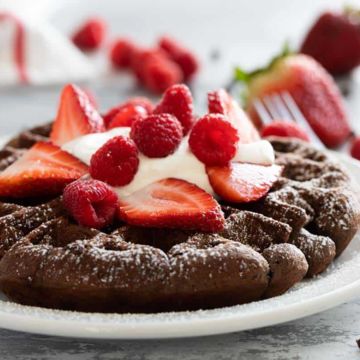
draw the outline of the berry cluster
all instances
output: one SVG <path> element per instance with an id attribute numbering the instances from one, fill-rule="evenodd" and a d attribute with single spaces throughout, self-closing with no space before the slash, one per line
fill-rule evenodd
<path id="1" fill-rule="evenodd" d="M 171 178 L 162 179 L 119 199 L 115 188 L 130 184 L 138 174 L 141 157 L 163 158 L 175 153 L 182 142 L 189 145 L 189 149 L 203 164 L 214 192 L 222 198 L 231 202 L 244 202 L 255 201 L 267 193 L 280 174 L 282 167 L 234 163 L 239 141 L 251 142 L 259 139 L 259 135 L 246 115 L 224 89 L 209 94 L 209 113 L 198 119 L 194 117 L 192 94 L 186 85 L 179 84 L 168 87 L 159 103 L 155 106 L 146 98 L 133 98 L 111 109 L 101 117 L 88 93 L 69 83 L 63 90 L 58 111 L 50 137 L 51 143 L 36 144 L 24 157 L 10 166 L 0 177 L 0 195 L 16 197 L 34 195 L 34 188 L 40 195 L 57 194 L 63 190 L 63 202 L 70 215 L 81 225 L 96 228 L 102 228 L 112 223 L 116 218 L 133 225 L 215 232 L 223 229 L 225 219 L 220 206 L 213 196 L 194 184 L 184 180 Z M 129 127 L 129 136 L 114 136 L 93 154 L 89 167 L 59 147 L 85 134 L 102 132 L 117 127 Z M 35 170 L 32 165 L 34 161 L 41 163 Z"/>
<path id="2" fill-rule="evenodd" d="M 108 129 L 125 126 L 131 127 L 130 138 L 119 136 L 111 139 L 100 148 L 92 157 L 89 170 L 91 176 L 95 179 L 103 181 L 113 186 L 123 186 L 129 184 L 133 179 L 138 169 L 139 161 L 139 152 L 150 158 L 158 158 L 165 157 L 175 152 L 183 137 L 189 130 L 193 123 L 193 100 L 189 89 L 184 85 L 174 85 L 167 90 L 158 105 L 154 108 L 151 102 L 145 98 L 134 98 L 109 110 L 103 117 L 105 125 Z"/>
<path id="3" fill-rule="evenodd" d="M 183 137 L 189 133 L 189 146 L 195 156 L 206 165 L 213 166 L 226 166 L 236 154 L 239 137 L 238 131 L 231 123 L 225 114 L 208 114 L 194 122 L 193 102 L 190 90 L 184 85 L 174 85 L 167 89 L 158 105 L 153 107 L 149 100 L 142 98 L 134 98 L 125 103 L 111 109 L 108 113 L 104 115 L 105 123 L 108 129 L 121 126 L 131 127 L 130 138 L 116 137 L 110 140 L 99 149 L 92 157 L 90 167 L 90 174 L 95 179 L 103 181 L 113 186 L 123 186 L 129 184 L 133 179 L 138 169 L 139 161 L 138 152 L 150 158 L 159 158 L 166 157 L 174 153 L 180 144 Z"/>
<path id="4" fill-rule="evenodd" d="M 174 84 L 191 80 L 198 70 L 199 63 L 194 53 L 170 37 L 164 36 L 159 39 L 157 45 L 153 48 L 142 48 L 129 39 L 123 38 L 117 38 L 112 44 L 109 53 L 109 59 L 114 69 L 121 70 L 129 70 L 134 74 L 138 81 L 148 89 L 156 93 L 161 93 Z M 101 18 L 91 18 L 85 22 L 76 30 L 72 36 L 73 43 L 80 49 L 84 51 L 93 51 L 99 49 L 105 41 L 106 33 L 106 24 Z"/>
<path id="5" fill-rule="evenodd" d="M 120 126 L 131 127 L 130 137 L 117 136 L 106 142 L 91 158 L 89 170 L 92 179 L 80 179 L 66 187 L 64 191 L 64 203 L 69 212 L 80 224 L 97 228 L 103 227 L 112 222 L 118 207 L 120 219 L 136 225 L 195 228 L 205 231 L 215 231 L 223 227 L 223 216 L 218 205 L 209 194 L 193 185 L 177 179 L 168 179 L 152 185 L 145 191 L 125 199 L 118 199 L 113 187 L 128 185 L 134 178 L 139 168 L 139 153 L 151 158 L 167 157 L 176 151 L 184 136 L 189 133 L 189 146 L 194 155 L 207 166 L 215 165 L 227 166 L 235 155 L 239 139 L 238 131 L 224 114 L 208 114 L 194 122 L 193 101 L 190 90 L 184 85 L 174 85 L 167 89 L 159 103 L 154 107 L 146 98 L 135 98 L 109 110 L 104 116 L 104 126 L 109 129 Z M 139 197 L 152 204 L 148 214 L 138 203 Z M 194 214 L 189 209 L 194 206 L 193 201 L 199 208 L 199 213 Z M 164 208 L 162 197 L 167 200 L 168 206 Z M 208 215 L 204 221 L 204 210 Z M 157 216 L 152 215 L 156 210 Z M 178 195 L 181 191 L 183 196 Z"/>
<path id="6" fill-rule="evenodd" d="M 117 39 L 113 44 L 110 53 L 110 59 L 112 64 L 115 69 L 124 70 L 130 70 L 135 76 L 140 83 L 150 90 L 157 93 L 161 93 L 171 86 L 183 81 L 188 81 L 194 76 L 197 71 L 199 66 L 198 61 L 192 52 L 178 43 L 173 39 L 169 37 L 162 37 L 155 48 L 141 48 L 130 40 L 122 38 Z"/>

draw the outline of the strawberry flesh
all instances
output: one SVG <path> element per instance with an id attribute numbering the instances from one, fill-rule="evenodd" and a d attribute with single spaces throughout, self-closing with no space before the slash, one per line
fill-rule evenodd
<path id="1" fill-rule="evenodd" d="M 237 128 L 239 135 L 241 143 L 248 143 L 256 141 L 260 139 L 259 133 L 252 122 L 244 111 L 240 107 L 235 101 L 224 89 L 222 89 L 215 91 L 208 93 L 208 108 L 210 113 L 219 113 L 227 116 L 232 125 Z"/>
<path id="2" fill-rule="evenodd" d="M 87 166 L 74 157 L 70 154 L 62 150 L 57 146 L 50 143 L 39 142 L 31 148 L 19 159 L 0 173 L 0 196 L 3 197 L 15 198 L 30 197 L 47 196 L 60 194 L 66 185 L 86 174 L 88 170 Z"/>
<path id="3" fill-rule="evenodd" d="M 168 228 L 191 230 L 196 230 L 206 232 L 214 232 L 221 231 L 224 226 L 224 215 L 219 205 L 213 197 L 209 194 L 195 185 L 183 180 L 168 178 L 149 185 L 142 189 L 126 197 L 120 199 L 119 215 L 122 220 L 132 225 L 147 227 Z"/>
<path id="4" fill-rule="evenodd" d="M 243 163 L 231 163 L 230 165 L 221 167 L 219 166 L 207 166 L 206 170 L 212 187 L 216 194 L 220 196 L 224 200 L 236 203 L 244 203 L 258 200 L 267 194 L 282 172 L 282 167 L 277 165 L 267 166 Z"/>
<path id="5" fill-rule="evenodd" d="M 50 138 L 53 143 L 60 146 L 78 137 L 91 133 L 101 132 L 105 130 L 103 119 L 98 112 L 85 92 L 75 85 L 69 84 L 63 89 L 57 116 L 54 122 Z"/>

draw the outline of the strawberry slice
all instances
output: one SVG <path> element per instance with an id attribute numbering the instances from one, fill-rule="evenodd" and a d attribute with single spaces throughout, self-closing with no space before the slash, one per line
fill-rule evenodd
<path id="1" fill-rule="evenodd" d="M 105 130 L 103 119 L 101 117 L 86 93 L 78 87 L 69 83 L 62 91 L 60 103 L 57 116 L 54 123 L 50 137 L 52 142 L 59 146 L 80 136 L 91 133 L 101 132 Z"/>
<path id="2" fill-rule="evenodd" d="M 232 125 L 238 129 L 241 144 L 242 143 L 248 143 L 260 140 L 260 136 L 257 130 L 247 115 L 241 108 L 235 100 L 223 89 L 219 89 L 219 90 L 208 93 L 208 108 L 210 113 L 219 113 L 227 116 Z"/>
<path id="3" fill-rule="evenodd" d="M 168 228 L 172 228 L 188 230 L 197 230 L 205 232 L 213 232 L 222 231 L 224 224 L 224 216 L 219 205 L 213 197 L 209 194 L 195 185 L 183 180 L 169 178 L 151 184 L 127 197 L 120 199 L 120 209 L 119 214 L 121 219 L 129 224 L 147 227 Z"/>
<path id="4" fill-rule="evenodd" d="M 60 193 L 67 184 L 77 179 L 88 172 L 88 167 L 70 154 L 62 150 L 57 146 L 50 143 L 43 142 L 39 142 L 31 148 L 19 159 L 0 173 L 0 196 L 5 197 L 16 198 L 55 195 Z"/>
<path id="5" fill-rule="evenodd" d="M 209 179 L 215 193 L 225 200 L 231 202 L 239 203 L 255 201 L 266 195 L 272 186 L 281 174 L 282 170 L 282 167 L 277 165 L 266 166 L 243 163 L 231 163 L 230 165 L 224 166 L 208 166 L 206 169 Z"/>

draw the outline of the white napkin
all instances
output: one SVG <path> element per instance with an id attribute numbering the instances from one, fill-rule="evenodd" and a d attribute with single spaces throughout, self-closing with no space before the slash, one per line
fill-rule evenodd
<path id="1" fill-rule="evenodd" d="M 52 2 L 45 0 L 39 1 L 35 7 L 37 11 L 30 7 L 35 3 L 31 1 L 15 0 L 0 0 L 0 85 L 9 85 L 23 83 L 36 84 L 43 84 L 62 83 L 86 80 L 97 75 L 97 68 L 73 45 L 71 41 L 46 21 L 46 16 L 49 12 L 49 6 Z"/>

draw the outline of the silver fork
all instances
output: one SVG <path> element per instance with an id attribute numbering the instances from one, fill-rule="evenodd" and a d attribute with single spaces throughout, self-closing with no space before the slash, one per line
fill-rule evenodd
<path id="1" fill-rule="evenodd" d="M 266 96 L 261 99 L 256 97 L 253 101 L 254 106 L 257 113 L 264 124 L 268 124 L 275 120 L 286 120 L 295 122 L 306 131 L 314 145 L 321 149 L 325 149 L 325 146 L 313 130 L 304 116 L 298 106 L 289 92 L 283 91 L 285 92 L 275 93 Z"/>

